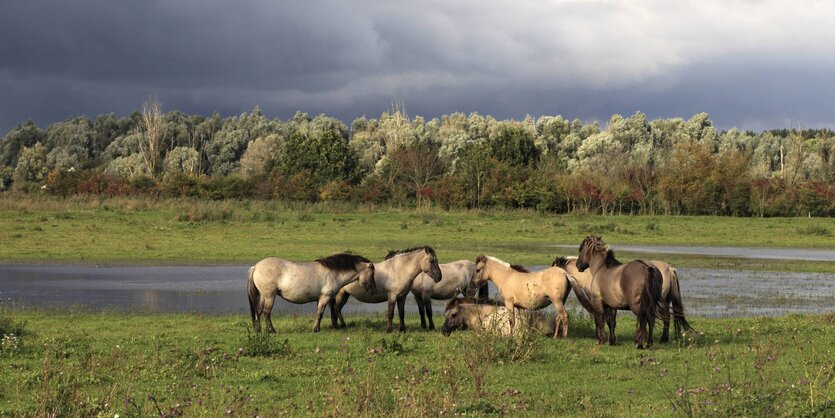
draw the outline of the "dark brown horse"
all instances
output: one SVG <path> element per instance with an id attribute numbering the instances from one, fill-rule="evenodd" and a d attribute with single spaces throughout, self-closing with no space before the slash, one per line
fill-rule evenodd
<path id="1" fill-rule="evenodd" d="M 670 315 L 671 310 L 675 325 L 675 334 L 677 338 L 684 332 L 693 331 L 685 316 L 677 269 L 665 262 L 650 259 L 649 264 L 653 265 L 659 269 L 662 275 L 662 302 L 659 308 L 658 315 L 663 323 L 663 331 L 660 341 L 666 343 L 669 339 Z M 599 283 L 594 281 L 590 271 L 578 272 L 576 265 L 577 256 L 562 256 L 555 259 L 552 265 L 565 269 L 575 280 L 571 284 L 581 304 L 592 313 L 590 306 L 600 305 L 600 301 L 592 301 L 600 298 Z"/>
<path id="2" fill-rule="evenodd" d="M 595 287 L 599 293 L 599 299 L 595 297 L 588 298 L 586 293 L 575 291 L 579 299 L 590 299 L 580 302 L 594 315 L 599 343 L 604 343 L 603 321 L 605 320 L 609 328 L 609 343 L 613 346 L 616 342 L 615 330 L 617 310 L 631 310 L 638 318 L 635 339 L 636 348 L 643 348 L 643 340 L 650 349 L 653 344 L 653 331 L 658 307 L 661 301 L 662 275 L 658 268 L 642 260 L 636 260 L 622 265 L 615 257 L 614 252 L 597 236 L 587 236 L 580 245 L 578 258 L 576 262 L 577 269 L 582 272 L 590 268 Z"/>

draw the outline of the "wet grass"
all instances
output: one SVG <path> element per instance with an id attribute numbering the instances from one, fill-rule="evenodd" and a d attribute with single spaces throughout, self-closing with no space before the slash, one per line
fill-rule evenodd
<path id="1" fill-rule="evenodd" d="M 388 250 L 428 244 L 434 246 L 443 260 L 470 259 L 483 252 L 514 262 L 533 265 L 549 264 L 556 255 L 569 251 L 546 247 L 551 243 L 579 243 L 587 233 L 601 234 L 611 244 L 686 245 L 809 248 L 835 248 L 835 236 L 821 232 L 835 230 L 835 218 L 749 218 L 555 215 L 525 211 L 478 210 L 462 211 L 421 210 L 342 204 L 299 204 L 282 202 L 121 199 L 32 197 L 5 194 L 0 197 L 0 259 L 6 262 L 215 263 L 241 262 L 245 263 L 275 255 L 294 260 L 307 260 L 338 251 L 351 250 L 374 259 L 382 257 Z M 745 260 L 724 258 L 662 255 L 658 257 L 685 267 L 835 272 L 834 263 L 788 263 L 770 260 Z"/>
<path id="2" fill-rule="evenodd" d="M 310 333 L 312 315 L 276 317 L 279 334 L 267 337 L 249 333 L 245 314 L 225 316 L 177 314 L 121 314 L 75 311 L 6 310 L 16 324 L 25 321 L 25 335 L 15 349 L 0 352 L 0 415 L 5 416 L 161 416 L 302 416 L 437 416 L 443 414 L 561 416 L 831 416 L 835 411 L 835 371 L 832 360 L 835 349 L 835 315 L 734 319 L 690 318 L 699 332 L 677 342 L 656 345 L 655 350 L 637 351 L 630 343 L 635 321 L 627 314 L 618 319 L 620 346 L 596 346 L 590 321 L 574 312 L 569 338 L 562 340 L 539 339 L 529 345 L 527 358 L 515 359 L 509 353 L 506 339 L 459 331 L 449 336 L 419 330 L 416 318 L 409 316 L 407 333 L 385 334 L 383 315 L 350 315 L 347 330 Z"/>

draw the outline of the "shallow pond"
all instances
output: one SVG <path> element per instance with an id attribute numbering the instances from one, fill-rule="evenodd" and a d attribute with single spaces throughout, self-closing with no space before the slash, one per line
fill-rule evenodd
<path id="1" fill-rule="evenodd" d="M 163 312 L 239 313 L 249 316 L 245 287 L 248 265 L 210 266 L 132 266 L 128 267 L 60 265 L 0 265 L 0 299 L 7 303 L 11 301 L 18 306 L 47 307 L 68 307 L 77 306 L 95 310 L 117 310 Z M 679 268 L 685 306 L 689 315 L 714 317 L 773 316 L 805 312 L 815 313 L 835 311 L 835 274 L 716 270 Z M 278 299 L 274 311 L 313 314 L 315 304 L 297 305 Z M 365 305 L 351 299 L 345 311 L 386 312 L 385 304 Z M 411 295 L 407 306 L 409 311 L 417 312 Z M 434 302 L 434 310 L 439 313 L 443 308 L 443 302 Z M 569 297 L 569 304 L 577 306 L 575 298 Z"/>

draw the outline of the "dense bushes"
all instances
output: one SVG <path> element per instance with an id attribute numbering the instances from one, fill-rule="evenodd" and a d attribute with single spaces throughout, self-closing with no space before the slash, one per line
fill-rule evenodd
<path id="1" fill-rule="evenodd" d="M 715 215 L 742 216 L 835 215 L 835 135 L 829 130 L 805 131 L 791 130 L 769 131 L 758 134 L 734 130 L 718 133 L 705 113 L 686 120 L 676 118 L 650 121 L 640 112 L 626 118 L 615 114 L 605 127 L 550 116 L 500 121 L 474 113 L 467 116 L 457 113 L 428 121 L 410 117 L 398 109 L 382 114 L 379 120 L 362 118 L 353 121 L 351 133 L 344 123 L 324 115 L 312 117 L 300 112 L 288 121 L 268 120 L 259 109 L 231 118 L 188 116 L 176 111 L 165 114 L 160 121 L 163 147 L 155 158 L 163 167 L 151 170 L 141 152 L 146 137 L 137 112 L 121 120 L 112 115 L 99 116 L 94 123 L 82 117 L 51 125 L 45 132 L 29 121 L 7 133 L 0 147 L 0 191 L 11 189 L 68 196 L 73 194 L 177 196 L 213 199 L 275 199 L 301 201 L 348 201 L 418 206 L 531 208 L 554 212 Z"/>

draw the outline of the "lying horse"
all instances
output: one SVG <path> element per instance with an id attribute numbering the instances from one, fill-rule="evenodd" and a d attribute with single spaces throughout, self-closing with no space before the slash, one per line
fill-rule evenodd
<path id="1" fill-rule="evenodd" d="M 604 342 L 603 319 L 608 324 L 610 346 L 616 343 L 615 331 L 617 310 L 631 310 L 638 318 L 635 339 L 636 348 L 642 349 L 644 339 L 649 349 L 653 346 L 653 330 L 658 306 L 661 302 L 662 275 L 658 268 L 644 261 L 638 260 L 623 264 L 616 260 L 613 251 L 597 236 L 587 236 L 580 245 L 576 266 L 581 273 L 590 268 L 592 278 L 596 284 L 595 291 L 590 295 L 575 291 L 582 304 L 594 315 L 599 344 Z"/>
<path id="2" fill-rule="evenodd" d="M 422 328 L 427 328 L 427 318 L 430 330 L 435 330 L 431 300 L 446 300 L 454 297 L 461 293 L 468 295 L 474 293 L 469 290 L 469 285 L 475 272 L 475 263 L 468 260 L 461 260 L 440 265 L 442 280 L 436 283 L 427 274 L 422 273 L 413 281 L 411 291 L 414 296 L 419 311 Z"/>
<path id="3" fill-rule="evenodd" d="M 693 330 L 684 316 L 684 308 L 681 295 L 677 270 L 666 262 L 655 260 L 649 260 L 648 263 L 658 268 L 662 276 L 662 287 L 661 292 L 662 300 L 658 314 L 663 322 L 663 330 L 660 342 L 669 341 L 670 311 L 672 311 L 675 327 L 675 332 L 677 337 L 681 335 L 682 331 L 688 331 Z M 579 302 L 592 314 L 596 308 L 601 306 L 599 287 L 595 284 L 589 271 L 581 272 L 576 267 L 576 257 L 557 257 L 552 264 L 566 270 L 576 281 L 571 283 Z"/>
<path id="4" fill-rule="evenodd" d="M 510 264 L 493 257 L 482 255 L 476 258 L 476 272 L 473 282 L 475 286 L 480 286 L 491 280 L 497 287 L 507 309 L 511 310 L 515 307 L 524 309 L 537 310 L 547 307 L 553 303 L 557 312 L 553 337 L 557 337 L 561 329 L 563 338 L 568 334 L 568 313 L 564 306 L 565 301 L 571 288 L 569 282 L 569 274 L 564 270 L 558 267 L 553 267 L 537 272 L 532 273 L 518 266 L 514 266 Z M 510 315 L 509 321 L 511 333 L 515 324 L 514 316 Z"/>
<path id="5" fill-rule="evenodd" d="M 264 259 L 249 269 L 247 290 L 254 331 L 261 332 L 260 317 L 265 316 L 268 332 L 274 333 L 275 329 L 271 321 L 271 312 L 276 294 L 289 302 L 299 304 L 317 301 L 317 317 L 313 332 L 318 332 L 325 307 L 344 286 L 355 282 L 372 293 L 375 287 L 375 265 L 365 257 L 342 253 L 318 259 L 313 262 L 299 263 L 273 257 Z"/>
<path id="6" fill-rule="evenodd" d="M 510 310 L 494 301 L 486 300 L 476 300 L 469 298 L 456 298 L 449 301 L 444 311 L 445 321 L 442 330 L 442 334 L 447 337 L 455 330 L 466 326 L 475 331 L 484 331 L 504 336 L 511 336 L 511 330 L 508 323 L 511 315 L 519 316 L 524 324 L 528 325 L 547 336 L 554 334 L 553 323 L 544 312 L 533 312 L 525 310 Z"/>
<path id="7" fill-rule="evenodd" d="M 435 251 L 430 247 L 417 247 L 405 250 L 389 252 L 384 261 L 376 264 L 375 271 L 376 292 L 372 292 L 358 284 L 351 284 L 342 288 L 336 296 L 331 307 L 332 319 L 335 328 L 338 320 L 342 328 L 346 325 L 341 311 L 350 296 L 353 296 L 361 302 L 372 303 L 388 302 L 388 308 L 386 332 L 391 332 L 395 303 L 397 305 L 400 322 L 400 331 L 405 331 L 404 314 L 405 299 L 412 286 L 412 282 L 421 272 L 426 273 L 436 284 L 442 280 L 442 273 L 438 263 Z"/>

